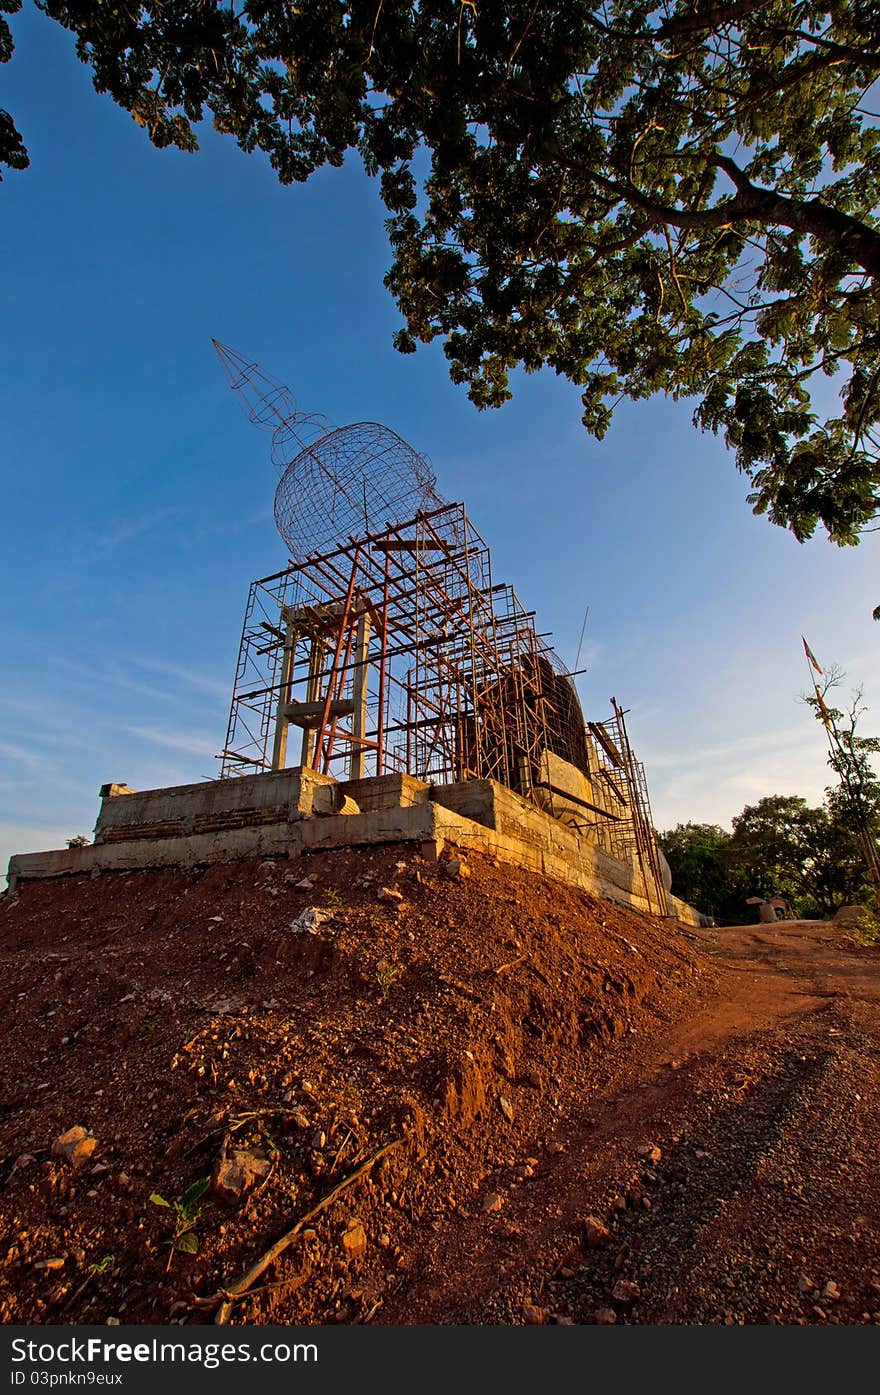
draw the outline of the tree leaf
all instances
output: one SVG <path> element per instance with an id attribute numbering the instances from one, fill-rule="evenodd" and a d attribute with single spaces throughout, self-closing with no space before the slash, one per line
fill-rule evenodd
<path id="1" fill-rule="evenodd" d="M 195 150 L 201 120 L 267 158 L 281 183 L 306 180 L 323 165 L 338 167 L 356 150 L 386 205 L 393 264 L 385 279 L 404 320 L 393 341 L 402 353 L 440 338 L 452 377 L 480 411 L 509 401 L 511 371 L 549 368 L 583 391 L 583 426 L 599 440 L 606 434 L 618 402 L 662 394 L 696 399 L 695 423 L 722 436 L 747 482 L 746 499 L 755 512 L 804 541 L 820 526 L 839 545 L 852 545 L 877 516 L 880 502 L 880 331 L 876 311 L 880 272 L 880 129 L 863 94 L 880 70 L 880 9 L 868 0 L 836 0 L 833 6 L 778 0 L 699 4 L 694 0 L 541 0 L 467 0 L 463 2 L 314 0 L 300 7 L 278 0 L 237 7 L 186 0 L 120 6 L 101 0 L 41 0 L 40 9 L 75 34 L 78 55 L 93 68 L 95 86 L 127 110 L 155 147 Z M 0 110 L 0 163 L 24 170 L 28 157 L 11 116 Z M 0 20 L 0 63 L 13 51 L 10 27 Z M 836 416 L 827 379 L 838 379 L 845 410 Z"/>
<path id="2" fill-rule="evenodd" d="M 191 1184 L 183 1193 L 180 1200 L 180 1206 L 185 1214 L 190 1214 L 194 1205 L 203 1197 L 210 1185 L 210 1176 L 207 1176 Z"/>

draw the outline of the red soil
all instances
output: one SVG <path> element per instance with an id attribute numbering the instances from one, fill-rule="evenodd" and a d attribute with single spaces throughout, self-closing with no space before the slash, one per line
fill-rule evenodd
<path id="1" fill-rule="evenodd" d="M 193 871 L 142 872 L 26 883 L 0 899 L 0 962 L 6 999 L 0 1055 L 0 1318 L 6 1322 L 202 1322 L 345 1323 L 700 1322 L 871 1322 L 880 1320 L 878 1181 L 879 958 L 828 926 L 799 924 L 696 931 L 635 913 L 475 856 L 457 879 L 400 847 L 315 854 L 292 863 L 254 860 Z M 156 1192 L 172 1202 L 237 1150 L 272 1164 L 237 1202 L 210 1192 L 194 1221 L 197 1254 L 170 1248 L 174 1213 L 149 1200 Z M 223 1296 L 270 1246 L 358 1172 L 226 1308 Z M 78 1124 L 97 1139 L 94 1154 L 80 1169 L 50 1151 L 57 1136 Z M 314 933 L 292 933 L 290 923 L 310 905 L 329 913 Z"/>

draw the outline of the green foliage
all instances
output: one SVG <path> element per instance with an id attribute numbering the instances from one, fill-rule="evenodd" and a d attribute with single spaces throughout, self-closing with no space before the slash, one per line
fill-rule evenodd
<path id="1" fill-rule="evenodd" d="M 186 1189 L 178 1200 L 170 1201 L 155 1191 L 148 1200 L 157 1207 L 169 1210 L 172 1232 L 168 1241 L 170 1246 L 169 1265 L 175 1251 L 190 1254 L 198 1253 L 199 1238 L 195 1230 L 201 1213 L 207 1203 L 204 1196 L 210 1185 L 210 1177 L 205 1177 L 194 1182 Z"/>
<path id="2" fill-rule="evenodd" d="M 862 736 L 857 729 L 867 707 L 863 704 L 861 687 L 852 692 L 849 708 L 845 711 L 826 702 L 834 689 L 840 686 L 845 676 L 835 665 L 823 675 L 823 684 L 814 686 L 814 694 L 804 698 L 826 730 L 829 748 L 828 763 L 838 779 L 838 785 L 826 791 L 828 807 L 835 821 L 847 829 L 858 844 L 877 900 L 880 905 L 880 784 L 873 765 L 873 758 L 880 754 L 880 738 Z"/>
<path id="3" fill-rule="evenodd" d="M 865 898 L 866 867 L 850 828 L 836 816 L 830 807 L 809 807 L 804 799 L 794 796 L 770 796 L 743 810 L 733 821 L 733 835 L 727 851 L 731 865 L 751 889 L 750 894 L 767 898 L 782 894 L 798 904 L 802 913 L 831 917 L 841 905 Z"/>
<path id="4" fill-rule="evenodd" d="M 732 834 L 714 825 L 684 824 L 659 835 L 659 842 L 671 867 L 673 892 L 722 923 L 747 923 L 755 918 L 755 907 L 746 905 L 746 898 L 784 896 L 793 902 L 801 915 L 829 918 L 844 904 L 864 901 L 869 889 L 865 862 L 852 830 L 829 799 L 823 807 L 811 807 L 799 796 L 767 796 L 734 817 Z"/>
<path id="5" fill-rule="evenodd" d="M 0 180 L 2 180 L 2 168 L 4 164 L 13 169 L 22 170 L 29 166 L 29 158 L 21 136 L 8 112 L 0 107 Z M 8 22 L 2 17 L 4 13 L 10 14 L 18 12 L 21 8 L 21 0 L 0 0 L 0 63 L 5 63 L 11 58 L 13 50 L 12 34 Z"/>
<path id="6" fill-rule="evenodd" d="M 400 971 L 398 967 L 382 959 L 377 966 L 376 976 L 381 998 L 385 1000 L 400 976 Z"/>
<path id="7" fill-rule="evenodd" d="M 395 260 L 386 279 L 405 318 L 396 345 L 403 352 L 440 337 L 452 374 L 479 407 L 498 406 L 510 397 L 510 371 L 548 366 L 580 387 L 587 431 L 604 437 L 618 400 L 662 393 L 696 400 L 696 423 L 724 436 L 749 483 L 752 508 L 804 540 L 821 524 L 836 543 L 853 543 L 877 512 L 880 355 L 877 298 L 880 279 L 880 127 L 867 95 L 880 72 L 880 10 L 872 0 L 620 0 L 612 6 L 584 0 L 349 0 L 249 0 L 240 8 L 213 0 L 152 0 L 123 8 L 94 0 L 38 0 L 43 11 L 72 32 L 97 86 L 130 112 L 155 145 L 195 150 L 198 124 L 207 117 L 246 151 L 262 150 L 283 182 L 301 181 L 355 149 L 380 183 Z M 0 160 L 22 169 L 28 158 L 10 117 L 0 115 Z M 839 408 L 828 412 L 818 391 L 830 377 L 839 389 Z M 0 19 L 0 62 L 12 53 L 9 26 Z M 0 9 L 14 11 L 21 0 L 0 0 Z"/>
<path id="8" fill-rule="evenodd" d="M 866 824 L 874 831 L 875 837 L 880 829 L 880 782 L 875 773 L 872 758 L 880 754 L 880 738 L 862 736 L 858 730 L 860 719 L 868 709 L 862 701 L 862 691 L 860 687 L 852 693 L 849 708 L 845 711 L 826 702 L 830 693 L 841 684 L 845 676 L 835 665 L 827 673 L 814 695 L 807 695 L 804 699 L 825 727 L 829 740 L 829 765 L 839 780 L 838 787 L 827 792 L 838 818 L 855 830 Z"/>
<path id="9" fill-rule="evenodd" d="M 851 933 L 859 943 L 866 947 L 873 948 L 880 947 L 880 915 L 866 907 L 858 917 L 846 922 L 845 929 Z"/>
<path id="10" fill-rule="evenodd" d="M 68 849 L 75 849 L 88 846 L 90 842 L 89 838 L 85 835 L 80 834 L 67 839 L 67 845 Z"/>
<path id="11" fill-rule="evenodd" d="M 746 919 L 744 902 L 749 890 L 740 885 L 734 868 L 730 865 L 726 852 L 732 836 L 719 826 L 688 822 L 658 836 L 658 841 L 669 864 L 672 875 L 672 884 L 675 894 L 704 913 L 726 923 Z"/>

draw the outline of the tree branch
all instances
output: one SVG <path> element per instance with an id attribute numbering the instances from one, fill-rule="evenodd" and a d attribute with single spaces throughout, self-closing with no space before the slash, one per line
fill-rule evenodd
<path id="1" fill-rule="evenodd" d="M 715 151 L 706 158 L 725 172 L 737 188 L 736 195 L 707 209 L 680 209 L 666 205 L 641 191 L 627 179 L 611 180 L 594 169 L 580 171 L 601 188 L 613 193 L 622 201 L 638 207 L 655 221 L 680 228 L 699 230 L 723 227 L 743 220 L 786 227 L 798 233 L 811 236 L 827 246 L 843 250 L 876 281 L 880 284 L 880 233 L 846 213 L 816 199 L 802 200 L 781 195 L 753 184 L 745 173 L 730 157 Z"/>
<path id="2" fill-rule="evenodd" d="M 771 26 L 769 32 L 783 36 L 794 37 L 826 50 L 832 62 L 850 62 L 857 66 L 865 66 L 873 68 L 880 68 L 880 54 L 872 53 L 827 39 L 819 35 L 812 35 L 805 31 L 784 29 Z"/>
<path id="3" fill-rule="evenodd" d="M 571 272 L 551 303 L 554 306 L 559 300 L 575 291 L 595 266 L 607 256 L 626 249 L 636 244 L 655 224 L 655 220 L 648 219 L 636 227 L 631 233 L 616 241 L 598 246 L 594 254 L 587 263 Z"/>
<path id="4" fill-rule="evenodd" d="M 735 24 L 756 11 L 764 8 L 765 0 L 740 0 L 739 4 L 734 2 L 700 9 L 689 15 L 677 16 L 662 22 L 653 33 L 661 38 L 671 37 L 680 34 L 703 31 L 714 28 L 718 25 Z"/>

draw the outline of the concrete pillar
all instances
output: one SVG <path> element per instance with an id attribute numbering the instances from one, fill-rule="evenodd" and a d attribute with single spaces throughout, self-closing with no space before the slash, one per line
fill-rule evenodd
<path id="1" fill-rule="evenodd" d="M 369 675 L 369 647 L 371 631 L 370 616 L 365 611 L 358 620 L 352 671 L 352 696 L 354 703 L 354 711 L 352 717 L 352 734 L 356 739 L 365 737 L 367 728 L 368 681 Z M 363 779 L 365 775 L 365 747 L 354 744 L 351 749 L 348 779 L 353 780 Z"/>
<path id="2" fill-rule="evenodd" d="M 320 676 L 325 660 L 325 645 L 319 638 L 314 637 L 311 644 L 305 702 L 317 702 L 321 696 L 321 683 Z M 300 765 L 310 767 L 314 758 L 315 728 L 303 727 Z"/>
<path id="3" fill-rule="evenodd" d="M 525 754 L 519 753 L 516 757 L 516 792 L 523 797 L 528 797 L 532 789 L 532 774 L 529 759 Z"/>
<path id="4" fill-rule="evenodd" d="M 286 629 L 281 668 L 281 682 L 276 709 L 275 732 L 271 769 L 275 771 L 285 768 L 286 760 L 288 724 L 284 709 L 290 701 L 297 636 L 291 622 Z"/>

